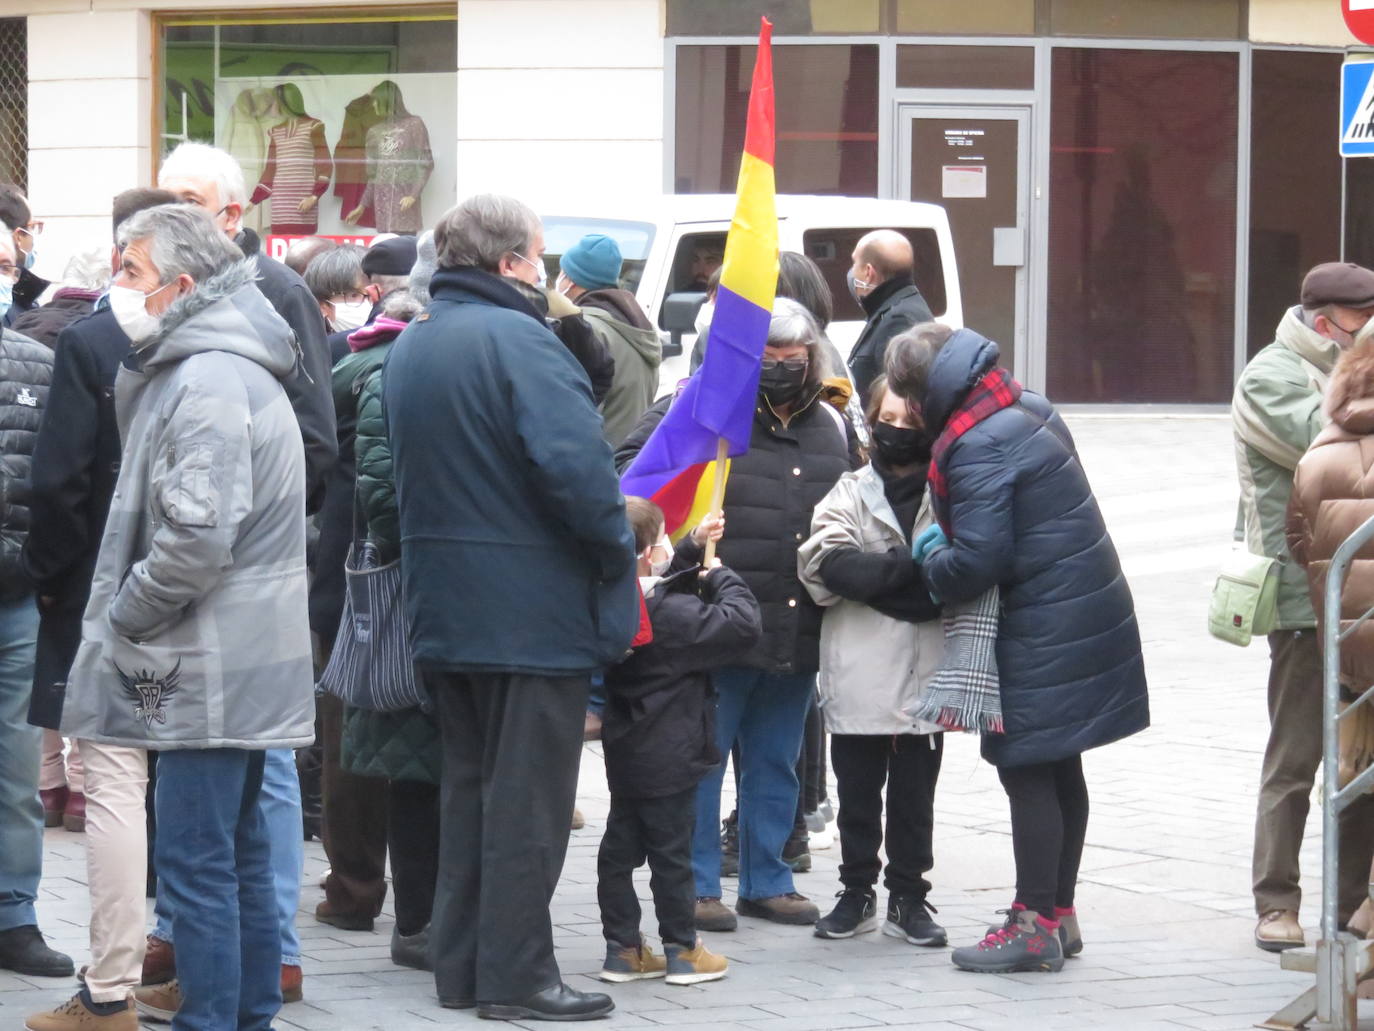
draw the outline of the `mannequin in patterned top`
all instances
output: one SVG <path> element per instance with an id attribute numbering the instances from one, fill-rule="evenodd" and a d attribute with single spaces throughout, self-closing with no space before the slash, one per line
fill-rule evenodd
<path id="1" fill-rule="evenodd" d="M 270 198 L 270 231 L 276 234 L 313 235 L 318 231 L 318 200 L 327 190 L 334 171 L 322 121 L 307 114 L 300 90 L 293 82 L 276 86 L 277 106 L 286 119 L 268 130 L 269 144 L 266 162 L 260 179 L 250 198 L 250 205 L 257 205 Z"/>

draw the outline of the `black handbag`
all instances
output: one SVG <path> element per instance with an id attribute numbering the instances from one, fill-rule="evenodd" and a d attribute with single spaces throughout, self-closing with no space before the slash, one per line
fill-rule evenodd
<path id="1" fill-rule="evenodd" d="M 345 562 L 346 590 L 340 622 L 331 656 L 319 679 L 318 688 L 342 699 L 346 704 L 362 709 L 384 712 L 418 707 L 428 712 L 432 706 L 430 697 L 415 671 L 404 608 L 400 559 L 381 565 L 375 544 L 358 534 L 359 515 L 355 498 L 354 539 Z"/>

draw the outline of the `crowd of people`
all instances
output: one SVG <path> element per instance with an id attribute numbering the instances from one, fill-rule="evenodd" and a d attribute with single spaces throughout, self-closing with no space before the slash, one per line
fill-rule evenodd
<path id="1" fill-rule="evenodd" d="M 563 983 L 548 911 L 565 858 L 584 738 L 600 737 L 611 801 L 597 863 L 607 982 L 705 983 L 728 973 L 726 937 L 742 917 L 804 927 L 826 940 L 878 929 L 878 878 L 888 890 L 882 932 L 927 949 L 949 944 L 933 903 L 935 799 L 946 731 L 976 732 L 1008 795 L 1017 889 L 984 937 L 952 951 L 953 963 L 971 972 L 1055 971 L 1084 948 L 1074 899 L 1090 804 L 1081 755 L 1149 725 L 1147 689 L 1131 594 L 1067 427 L 1049 403 L 1010 377 L 992 340 L 930 321 L 904 235 L 881 229 L 857 242 L 848 281 L 869 320 L 848 363 L 825 334 L 834 306 L 824 278 L 806 255 L 785 252 L 762 353 L 748 451 L 732 459 L 719 509 L 677 529 L 653 499 L 623 496 L 620 483 L 684 386 L 660 383 L 660 335 L 623 281 L 616 240 L 591 234 L 548 261 L 538 215 L 510 196 L 473 195 L 420 235 L 379 236 L 367 249 L 309 237 L 276 262 L 241 221 L 249 201 L 240 167 L 218 148 L 183 142 L 163 160 L 156 189 L 127 190 L 112 201 L 113 239 L 74 258 L 60 285 L 31 272 L 37 224 L 17 189 L 0 189 L 0 719 L 0 968 L 81 981 L 70 1001 L 26 1020 L 28 1031 L 134 1031 L 140 1015 L 183 1029 L 267 1029 L 281 1006 L 304 998 L 298 922 L 304 840 L 319 832 L 330 864 L 314 919 L 345 931 L 372 930 L 392 880 L 392 962 L 433 972 L 437 1003 L 495 1019 L 588 1020 L 611 1012 L 613 998 Z M 44 825 L 84 830 L 91 901 L 89 962 L 80 968 L 45 942 L 35 913 Z M 795 889 L 810 828 L 826 826 L 826 733 L 838 804 L 841 891 L 827 913 Z M 646 939 L 632 874 L 647 862 L 662 955 Z M 373 698 L 393 688 L 405 701 L 378 705 L 334 686 L 357 681 L 363 661 Z M 722 820 L 722 784 L 733 766 L 737 809 Z M 693 364 L 711 361 L 708 302 Z M 704 295 L 720 274 L 701 268 Z"/>

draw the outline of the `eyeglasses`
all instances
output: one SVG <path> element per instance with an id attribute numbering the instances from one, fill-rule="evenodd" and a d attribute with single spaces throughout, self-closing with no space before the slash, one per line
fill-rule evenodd
<path id="1" fill-rule="evenodd" d="M 789 371 L 801 371 L 809 367 L 809 359 L 805 357 L 793 357 L 785 359 L 773 359 L 764 357 L 761 363 L 762 370 L 769 371 L 774 370 L 780 367 Z"/>
<path id="2" fill-rule="evenodd" d="M 327 299 L 332 304 L 360 304 L 368 300 L 367 296 L 359 291 L 346 294 L 336 295 Z"/>
<path id="3" fill-rule="evenodd" d="M 44 221 L 32 221 L 25 226 L 19 227 L 14 231 L 24 233 L 32 238 L 42 234 L 44 227 Z"/>
<path id="4" fill-rule="evenodd" d="M 517 252 L 512 251 L 511 253 L 522 261 L 534 268 L 541 276 L 546 274 L 545 268 L 541 261 L 534 261 Z"/>

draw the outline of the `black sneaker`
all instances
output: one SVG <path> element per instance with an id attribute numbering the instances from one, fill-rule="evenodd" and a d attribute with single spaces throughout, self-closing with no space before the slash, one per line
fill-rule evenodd
<path id="1" fill-rule="evenodd" d="M 722 847 L 721 872 L 721 877 L 737 877 L 739 869 L 738 817 L 736 811 L 722 821 L 721 843 Z"/>
<path id="2" fill-rule="evenodd" d="M 877 927 L 876 904 L 876 893 L 870 889 L 847 888 L 836 894 L 838 901 L 830 913 L 818 920 L 815 926 L 815 936 L 830 939 L 842 939 L 873 930 Z"/>
<path id="3" fill-rule="evenodd" d="M 49 948 L 36 925 L 23 925 L 0 931 L 0 969 L 7 969 L 26 976 L 57 977 L 68 977 L 74 975 L 75 967 L 71 957 Z"/>
<path id="4" fill-rule="evenodd" d="M 944 947 L 947 943 L 947 936 L 944 928 L 929 916 L 938 911 L 923 898 L 912 896 L 891 895 L 889 899 L 886 921 L 882 929 L 885 935 L 903 939 L 912 944 L 930 947 Z"/>

